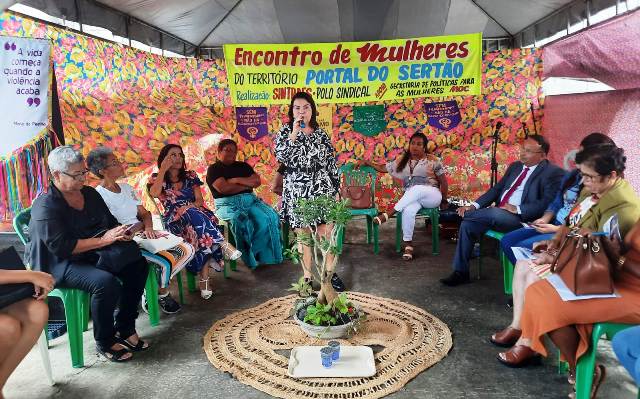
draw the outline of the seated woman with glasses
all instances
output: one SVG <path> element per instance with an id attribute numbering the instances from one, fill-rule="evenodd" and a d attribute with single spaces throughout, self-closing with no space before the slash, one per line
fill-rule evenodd
<path id="1" fill-rule="evenodd" d="M 110 148 L 100 147 L 91 151 L 87 157 L 87 165 L 93 174 L 102 179 L 99 185 L 95 187 L 105 202 L 110 211 L 120 224 L 132 226 L 135 232 L 142 229 L 141 233 L 145 238 L 152 239 L 159 238 L 163 233 L 153 229 L 152 215 L 142 204 L 133 187 L 126 183 L 118 183 L 117 180 L 125 176 L 125 172 L 123 166 Z M 171 266 L 171 270 L 164 271 L 161 275 L 158 303 L 162 311 L 167 314 L 177 313 L 181 308 L 180 304 L 171 297 L 168 288 L 170 278 L 179 272 L 194 255 L 194 248 L 189 243 L 182 243 L 165 251 L 160 251 L 156 255 L 165 259 Z M 148 311 L 146 297 L 142 299 L 142 307 L 144 311 Z"/>
<path id="2" fill-rule="evenodd" d="M 618 297 L 602 299 L 586 299 L 571 301 L 563 301 L 549 281 L 545 279 L 535 282 L 525 291 L 521 322 L 522 332 L 520 338 L 510 350 L 497 356 L 501 362 L 512 367 L 519 367 L 529 363 L 541 354 L 547 355 L 542 336 L 547 335 L 560 351 L 563 358 L 569 363 L 570 373 L 569 382 L 575 384 L 575 371 L 577 360 L 588 350 L 593 323 L 606 322 L 640 324 L 640 266 L 627 262 L 614 275 L 614 287 Z M 632 242 L 628 234 L 640 216 L 640 200 L 629 183 L 621 177 L 625 168 L 626 158 L 622 149 L 611 145 L 601 145 L 586 148 L 577 154 L 576 162 L 583 178 L 584 188 L 567 218 L 567 225 L 591 232 L 606 232 L 615 215 L 621 237 L 626 238 L 628 247 Z M 546 252 L 540 254 L 536 264 L 550 264 L 558 250 L 557 246 L 563 237 L 556 236 L 553 241 L 538 243 L 547 246 Z M 591 397 L 595 397 L 599 385 L 604 377 L 604 367 L 600 365 L 596 369 Z"/>
<path id="3" fill-rule="evenodd" d="M 224 266 L 224 256 L 234 259 L 240 258 L 241 254 L 225 240 L 218 225 L 218 221 L 214 213 L 205 207 L 201 189 L 203 184 L 194 171 L 187 170 L 183 151 L 181 147 L 175 144 L 169 144 L 161 149 L 157 160 L 158 172 L 152 175 L 148 185 L 149 193 L 152 197 L 160 199 L 164 210 L 163 219 L 165 226 L 170 232 L 183 238 L 196 249 L 195 256 L 186 267 L 191 273 L 197 273 L 199 277 L 201 295 L 202 299 L 210 299 L 213 293 L 209 286 L 209 266 L 216 271 L 222 271 Z"/>
<path id="4" fill-rule="evenodd" d="M 98 352 L 111 361 L 120 362 L 131 359 L 133 352 L 145 350 L 150 346 L 138 337 L 135 328 L 135 321 L 138 315 L 138 307 L 147 277 L 147 264 L 136 243 L 132 241 L 132 235 L 127 233 L 128 227 L 119 224 L 95 189 L 85 185 L 87 170 L 81 153 L 68 146 L 54 148 L 48 156 L 48 164 L 52 179 L 48 192 L 39 196 L 32 205 L 29 232 L 31 240 L 28 245 L 26 257 L 33 269 L 53 274 L 57 287 L 81 289 L 91 294 L 91 311 L 94 335 Z M 114 316 L 117 304 L 120 310 Z"/>
<path id="5" fill-rule="evenodd" d="M 513 279 L 513 316 L 511 324 L 507 327 L 491 336 L 489 340 L 497 346 L 508 347 L 513 345 L 520 335 L 520 320 L 524 299 L 524 294 L 529 285 L 541 279 L 540 275 L 545 275 L 549 265 L 543 263 L 540 269 L 531 268 L 531 262 L 526 260 L 516 261 L 515 255 L 512 248 L 517 247 L 532 249 L 536 242 L 552 239 L 555 233 L 561 228 L 574 205 L 583 186 L 579 169 L 575 169 L 566 175 L 561 182 L 561 188 L 553 202 L 549 206 L 542 217 L 532 222 L 530 227 L 522 228 L 505 234 L 500 243 L 502 249 L 515 268 Z M 580 142 L 580 150 L 596 145 L 605 144 L 616 145 L 609 137 L 601 133 L 591 133 Z"/>
<path id="6" fill-rule="evenodd" d="M 279 217 L 276 211 L 266 204 L 252 192 L 262 184 L 260 178 L 249 164 L 236 160 L 237 152 L 237 145 L 232 139 L 224 139 L 218 145 L 218 161 L 208 167 L 206 179 L 207 183 L 215 200 L 216 212 L 218 217 L 229 221 L 230 227 L 234 234 L 236 246 L 242 253 L 242 261 L 253 270 L 260 264 L 277 264 L 282 262 L 282 249 L 280 238 Z"/>

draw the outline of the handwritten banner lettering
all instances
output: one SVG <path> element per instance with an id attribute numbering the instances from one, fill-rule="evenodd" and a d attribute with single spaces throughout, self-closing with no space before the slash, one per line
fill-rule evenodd
<path id="1" fill-rule="evenodd" d="M 235 106 L 249 106 L 273 104 L 288 104 L 292 96 L 299 91 L 309 92 L 318 103 L 352 103 L 391 100 L 420 97 L 435 97 L 480 94 L 482 58 L 481 33 L 407 39 L 360 42 L 290 44 L 232 44 L 223 46 L 232 101 Z"/>

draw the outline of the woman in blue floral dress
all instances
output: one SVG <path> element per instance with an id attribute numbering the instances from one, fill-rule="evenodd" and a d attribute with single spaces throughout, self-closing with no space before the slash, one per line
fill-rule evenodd
<path id="1" fill-rule="evenodd" d="M 149 193 L 152 197 L 160 199 L 165 212 L 162 216 L 166 228 L 172 233 L 183 238 L 196 249 L 195 256 L 186 267 L 190 271 L 199 275 L 201 295 L 204 299 L 209 299 L 213 293 L 209 287 L 209 264 L 215 271 L 221 271 L 223 267 L 223 251 L 234 258 L 240 257 L 235 249 L 225 241 L 218 225 L 218 221 L 213 212 L 204 207 L 204 202 L 200 186 L 204 184 L 198 177 L 194 171 L 186 170 L 184 154 L 180 146 L 170 143 L 161 149 L 157 162 L 159 170 L 157 174 L 153 174 L 148 185 Z"/>

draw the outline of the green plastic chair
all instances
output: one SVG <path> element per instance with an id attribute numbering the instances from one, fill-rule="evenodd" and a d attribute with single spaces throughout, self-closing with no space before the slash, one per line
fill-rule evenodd
<path id="1" fill-rule="evenodd" d="M 416 218 L 429 218 L 431 222 L 432 234 L 432 255 L 439 255 L 439 208 L 421 208 L 416 215 Z M 394 216 L 396 219 L 396 234 L 395 241 L 397 254 L 401 252 L 402 232 L 402 212 L 397 212 Z"/>
<path id="2" fill-rule="evenodd" d="M 57 297 L 62 300 L 65 310 L 65 316 L 67 327 L 72 365 L 75 369 L 84 367 L 84 359 L 82 333 L 88 330 L 89 308 L 89 294 L 79 289 L 63 288 L 56 288 L 47 295 L 53 297 Z M 31 208 L 26 208 L 15 216 L 13 220 L 13 227 L 22 243 L 26 246 L 30 239 L 28 233 L 28 225 L 30 221 L 30 212 Z"/>
<path id="3" fill-rule="evenodd" d="M 505 294 L 510 295 L 512 294 L 512 283 L 514 271 L 514 266 L 509 260 L 502 250 L 503 249 L 499 248 L 498 253 L 500 263 L 503 269 L 503 285 Z M 498 241 L 500 241 L 506 233 L 499 232 L 492 230 L 488 230 L 484 236 L 492 238 Z M 482 278 L 481 277 L 482 259 L 482 238 L 480 241 L 480 255 L 478 258 L 478 279 Z"/>
<path id="4" fill-rule="evenodd" d="M 607 339 L 611 340 L 618 332 L 637 325 L 631 324 L 627 324 L 609 323 L 605 322 L 594 324 L 591 339 L 591 343 L 587 351 L 578 361 L 576 367 L 576 399 L 589 399 L 592 386 L 593 374 L 595 369 L 597 346 L 602 335 L 606 335 Z"/>
<path id="5" fill-rule="evenodd" d="M 73 368 L 80 368 L 84 367 L 84 358 L 82 333 L 88 330 L 89 313 L 90 305 L 88 293 L 79 289 L 71 288 L 56 288 L 47 295 L 51 297 L 57 297 L 62 300 L 65 311 L 65 318 L 69 340 L 72 364 Z M 147 297 L 150 325 L 156 327 L 159 323 L 158 288 L 154 263 L 148 262 L 150 266 L 145 285 L 145 289 L 147 292 Z M 24 246 L 26 246 L 30 239 L 28 233 L 28 225 L 30 221 L 30 212 L 31 208 L 26 208 L 17 215 L 13 221 L 13 227 Z"/>
<path id="6" fill-rule="evenodd" d="M 367 234 L 367 245 L 373 243 L 373 248 L 374 254 L 379 254 L 379 226 L 373 222 L 373 218 L 379 213 L 375 205 L 375 198 L 376 170 L 368 166 L 363 166 L 358 169 L 354 169 L 352 164 L 346 164 L 340 167 L 340 178 L 343 183 L 347 185 L 363 185 L 370 184 L 371 189 L 372 201 L 375 207 L 364 209 L 350 209 L 350 214 L 354 217 L 363 216 L 366 218 Z M 338 239 L 338 252 L 342 254 L 344 239 L 345 227 L 340 229 Z"/>

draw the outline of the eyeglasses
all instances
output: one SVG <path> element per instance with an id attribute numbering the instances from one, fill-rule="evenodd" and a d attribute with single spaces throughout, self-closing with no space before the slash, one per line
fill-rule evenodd
<path id="1" fill-rule="evenodd" d="M 602 175 L 592 175 L 581 173 L 581 175 L 583 179 L 583 181 L 595 181 L 600 177 L 602 177 Z"/>
<path id="2" fill-rule="evenodd" d="M 77 181 L 81 181 L 84 180 L 89 172 L 88 168 L 87 170 L 86 168 L 85 170 L 77 174 L 71 174 L 62 171 L 61 173 Z"/>
<path id="3" fill-rule="evenodd" d="M 522 153 L 533 154 L 537 153 L 541 153 L 544 151 L 538 150 L 533 150 L 525 148 L 520 148 L 520 152 Z"/>

